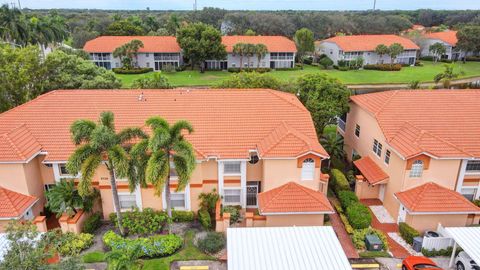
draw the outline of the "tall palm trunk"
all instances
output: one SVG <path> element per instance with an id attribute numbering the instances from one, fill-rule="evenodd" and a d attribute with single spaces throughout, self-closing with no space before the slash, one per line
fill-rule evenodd
<path id="1" fill-rule="evenodd" d="M 243 66 L 243 54 L 240 54 L 240 70 L 242 70 Z"/>
<path id="2" fill-rule="evenodd" d="M 122 237 L 124 234 L 124 230 L 122 222 L 122 217 L 120 209 L 120 205 L 119 201 L 118 192 L 116 184 L 116 180 L 115 173 L 112 167 L 109 167 L 110 179 L 110 183 L 112 191 L 113 198 L 117 220 L 118 228 Z"/>
<path id="3" fill-rule="evenodd" d="M 167 156 L 168 164 L 168 175 L 165 184 L 165 198 L 167 206 L 167 214 L 170 220 L 172 219 L 171 202 L 170 182 L 170 155 L 168 152 Z M 170 234 L 171 232 L 171 225 L 169 221 L 167 224 L 168 233 Z"/>

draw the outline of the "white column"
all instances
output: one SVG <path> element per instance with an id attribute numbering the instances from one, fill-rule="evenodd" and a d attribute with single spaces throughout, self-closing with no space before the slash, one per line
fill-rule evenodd
<path id="1" fill-rule="evenodd" d="M 220 197 L 223 197 L 224 193 L 223 189 L 224 187 L 224 174 L 223 176 L 224 168 L 224 163 L 221 161 L 217 161 L 218 173 L 218 193 Z M 223 199 L 222 200 L 223 202 Z"/>
<path id="2" fill-rule="evenodd" d="M 184 195 L 185 193 L 185 207 L 186 209 L 184 210 L 191 210 L 191 206 L 190 191 L 190 184 L 186 184 L 188 185 L 185 188 Z"/>
<path id="3" fill-rule="evenodd" d="M 241 161 L 241 204 L 242 208 L 246 208 L 246 161 Z"/>
<path id="4" fill-rule="evenodd" d="M 61 176 L 60 178 L 60 173 L 59 164 L 57 163 L 53 163 L 52 165 L 54 177 L 56 183 L 60 182 Z"/>
<path id="5" fill-rule="evenodd" d="M 140 184 L 137 184 L 135 191 L 134 190 L 136 201 L 137 207 L 141 210 L 143 210 L 143 204 L 142 200 L 141 189 Z"/>
<path id="6" fill-rule="evenodd" d="M 455 257 L 457 247 L 457 243 L 455 241 L 454 244 L 452 254 L 450 259 L 449 266 L 450 268 L 454 266 L 453 265 Z"/>
<path id="7" fill-rule="evenodd" d="M 460 166 L 460 170 L 458 176 L 456 190 L 457 192 L 461 193 L 461 191 L 463 184 L 464 179 L 467 165 L 468 161 L 469 160 L 463 159 Z"/>
<path id="8" fill-rule="evenodd" d="M 162 192 L 162 206 L 163 210 L 166 210 L 166 200 L 165 195 L 167 186 L 165 184 L 164 190 Z"/>

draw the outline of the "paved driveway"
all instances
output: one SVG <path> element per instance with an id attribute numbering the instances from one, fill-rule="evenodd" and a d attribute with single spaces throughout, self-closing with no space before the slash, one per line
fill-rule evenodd
<path id="1" fill-rule="evenodd" d="M 397 264 L 401 264 L 402 260 L 401 259 L 391 258 L 377 258 L 376 260 L 385 267 L 390 270 L 397 270 L 402 268 L 397 268 Z M 445 257 L 438 257 L 436 258 L 431 258 L 438 266 L 445 270 L 453 270 L 453 268 L 449 268 L 448 266 L 449 262 L 449 258 Z"/>

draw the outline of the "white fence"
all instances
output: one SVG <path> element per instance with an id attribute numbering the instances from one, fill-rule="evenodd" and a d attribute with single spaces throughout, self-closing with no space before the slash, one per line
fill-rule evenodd
<path id="1" fill-rule="evenodd" d="M 453 239 L 449 237 L 446 237 L 447 235 L 442 225 L 438 224 L 437 228 L 437 232 L 442 236 L 440 237 L 424 237 L 423 239 L 422 248 L 423 248 L 430 251 L 434 249 L 437 250 L 446 249 L 449 247 L 453 247 L 454 243 Z"/>

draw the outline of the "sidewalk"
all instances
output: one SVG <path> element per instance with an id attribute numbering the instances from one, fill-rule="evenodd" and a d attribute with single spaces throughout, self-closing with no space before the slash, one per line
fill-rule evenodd
<path id="1" fill-rule="evenodd" d="M 359 258 L 359 256 L 352 242 L 350 237 L 346 231 L 344 226 L 338 214 L 334 213 L 329 215 L 332 226 L 348 259 L 349 257 L 350 259 L 355 258 Z"/>

